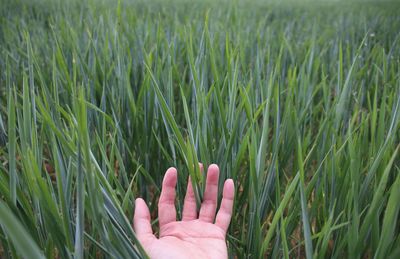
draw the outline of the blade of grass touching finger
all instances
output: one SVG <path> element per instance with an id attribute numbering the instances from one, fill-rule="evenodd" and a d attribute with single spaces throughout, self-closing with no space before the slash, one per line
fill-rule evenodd
<path id="1" fill-rule="evenodd" d="M 199 209 L 201 202 L 198 183 L 202 178 L 200 173 L 200 169 L 198 165 L 199 163 L 195 150 L 194 144 L 195 144 L 194 140 L 193 131 L 190 120 L 189 113 L 185 96 L 183 91 L 181 87 L 180 88 L 181 96 L 183 104 L 184 112 L 187 125 L 189 133 L 189 139 L 186 144 L 188 157 L 188 164 L 187 164 L 192 183 L 194 194 L 195 192 L 196 202 Z M 204 182 L 206 181 L 202 181 L 200 182 Z"/>
<path id="2" fill-rule="evenodd" d="M 133 203 L 133 199 L 131 199 L 131 196 L 133 196 L 132 188 L 134 183 L 134 181 L 141 167 L 139 166 L 136 170 L 129 185 L 127 192 L 125 194 L 124 198 L 123 198 L 121 206 L 124 211 L 127 210 L 127 209 L 130 204 L 128 204 L 129 200 L 131 204 Z"/>

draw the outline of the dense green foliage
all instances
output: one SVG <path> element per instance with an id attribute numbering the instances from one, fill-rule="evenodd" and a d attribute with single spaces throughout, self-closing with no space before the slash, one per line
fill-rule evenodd
<path id="1" fill-rule="evenodd" d="M 200 161 L 207 165 L 217 163 L 221 169 L 221 185 L 226 178 L 233 178 L 236 185 L 234 214 L 227 240 L 231 258 L 296 257 L 400 258 L 400 161 L 399 156 L 400 128 L 400 5 L 393 3 L 263 3 L 259 1 L 242 1 L 196 2 L 177 0 L 163 2 L 101 1 L 0 0 L 0 257 L 26 257 L 128 258 L 139 257 L 141 251 L 131 227 L 134 199 L 140 196 L 146 198 L 154 218 L 163 174 L 169 166 L 177 166 L 179 174 L 177 208 L 180 215 L 188 175 L 192 175 L 198 201 L 201 201 L 205 176 L 192 165 Z"/>

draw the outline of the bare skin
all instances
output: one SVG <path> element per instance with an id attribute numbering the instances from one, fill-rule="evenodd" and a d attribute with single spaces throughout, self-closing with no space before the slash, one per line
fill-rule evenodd
<path id="1" fill-rule="evenodd" d="M 154 234 L 151 227 L 149 210 L 144 200 L 140 198 L 136 199 L 135 205 L 134 226 L 135 231 L 138 238 L 151 259 L 168 258 L 180 259 L 187 258 L 193 259 L 200 258 L 205 259 L 209 258 L 216 259 L 228 257 L 225 236 L 230 223 L 232 213 L 234 193 L 234 183 L 230 178 L 224 182 L 223 196 L 220 208 L 216 216 L 219 170 L 218 166 L 214 164 L 209 166 L 207 174 L 206 186 L 203 200 L 200 211 L 198 216 L 196 206 L 196 202 L 192 186 L 189 179 L 183 208 L 182 221 L 176 221 L 175 196 L 175 188 L 177 180 L 177 172 L 175 168 L 169 168 L 164 177 L 158 207 L 159 214 L 160 234 L 158 239 Z"/>

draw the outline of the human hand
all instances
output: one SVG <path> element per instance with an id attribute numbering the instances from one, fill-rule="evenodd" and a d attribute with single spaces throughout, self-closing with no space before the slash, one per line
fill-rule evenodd
<path id="1" fill-rule="evenodd" d="M 189 178 L 184 204 L 182 216 L 182 221 L 176 221 L 175 198 L 175 188 L 177 180 L 177 172 L 175 168 L 169 168 L 164 176 L 161 193 L 158 205 L 160 233 L 159 238 L 154 235 L 151 227 L 149 210 L 143 199 L 139 198 L 135 201 L 134 229 L 138 238 L 145 250 L 152 259 L 165 258 L 172 258 L 176 259 L 185 258 L 189 258 L 193 259 L 198 258 L 205 259 L 210 258 L 214 259 L 227 258 L 227 248 L 225 239 L 226 233 L 230 223 L 232 213 L 234 193 L 234 184 L 231 178 L 226 180 L 224 184 L 222 201 L 214 223 L 217 204 L 219 169 L 217 165 L 213 164 L 208 169 L 204 196 L 199 215 L 197 215 L 196 202 L 191 182 Z"/>

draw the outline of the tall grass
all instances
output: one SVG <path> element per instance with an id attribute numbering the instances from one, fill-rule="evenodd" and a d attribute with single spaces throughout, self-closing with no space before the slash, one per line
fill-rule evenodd
<path id="1" fill-rule="evenodd" d="M 170 165 L 178 168 L 177 210 L 180 217 L 187 178 L 191 176 L 198 203 L 203 198 L 204 176 L 193 165 L 200 161 L 206 165 L 217 163 L 221 169 L 220 186 L 225 178 L 233 178 L 237 186 L 233 216 L 227 239 L 230 258 L 295 257 L 399 258 L 400 254 L 399 192 L 400 188 L 400 33 L 400 5 L 393 3 L 314 3 L 263 3 L 259 1 L 211 2 L 167 1 L 100 1 L 0 0 L 0 256 L 5 258 L 32 257 L 138 258 L 145 255 L 131 227 L 135 197 L 147 199 L 154 219 L 163 174 Z M 157 218 L 152 226 L 157 232 Z"/>

